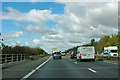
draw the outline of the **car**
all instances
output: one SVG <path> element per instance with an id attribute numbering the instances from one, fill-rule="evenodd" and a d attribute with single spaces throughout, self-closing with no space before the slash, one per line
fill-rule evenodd
<path id="1" fill-rule="evenodd" d="M 70 59 L 76 58 L 77 52 L 76 51 L 72 51 L 70 55 Z"/>
<path id="2" fill-rule="evenodd" d="M 67 54 L 65 52 L 61 52 L 61 55 L 64 56 Z"/>
<path id="3" fill-rule="evenodd" d="M 61 53 L 59 52 L 54 52 L 53 55 L 53 59 L 62 59 Z"/>
<path id="4" fill-rule="evenodd" d="M 106 52 L 104 52 L 99 55 L 103 56 L 110 56 L 110 53 Z"/>

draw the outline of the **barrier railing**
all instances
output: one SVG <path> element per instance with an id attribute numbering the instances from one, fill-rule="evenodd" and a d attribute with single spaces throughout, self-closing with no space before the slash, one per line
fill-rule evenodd
<path id="1" fill-rule="evenodd" d="M 97 59 L 108 60 L 116 60 L 114 61 L 120 60 L 120 56 L 103 56 L 97 55 L 96 57 Z"/>
<path id="2" fill-rule="evenodd" d="M 0 54 L 0 64 L 12 62 L 17 61 L 25 60 L 26 56 L 25 54 Z"/>

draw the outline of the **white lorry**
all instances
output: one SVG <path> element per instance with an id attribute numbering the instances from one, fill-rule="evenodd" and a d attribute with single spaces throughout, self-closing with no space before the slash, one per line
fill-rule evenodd
<path id="1" fill-rule="evenodd" d="M 104 52 L 108 52 L 110 55 L 111 56 L 118 56 L 118 52 L 116 51 L 118 51 L 118 47 L 114 46 L 110 46 L 108 47 L 104 47 Z"/>
<path id="2" fill-rule="evenodd" d="M 86 60 L 96 61 L 95 60 L 95 51 L 94 46 L 88 46 L 86 47 L 79 47 L 77 50 L 77 61 Z"/>

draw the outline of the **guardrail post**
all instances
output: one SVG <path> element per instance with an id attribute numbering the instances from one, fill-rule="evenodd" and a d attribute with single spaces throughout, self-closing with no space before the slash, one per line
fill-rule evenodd
<path id="1" fill-rule="evenodd" d="M 24 55 L 24 61 L 25 59 L 25 53 Z"/>
<path id="2" fill-rule="evenodd" d="M 13 62 L 13 53 L 11 57 L 11 62 Z"/>
<path id="3" fill-rule="evenodd" d="M 7 54 L 5 54 L 5 63 L 7 63 Z"/>
<path id="4" fill-rule="evenodd" d="M 18 60 L 18 53 L 17 55 L 17 62 Z"/>
<path id="5" fill-rule="evenodd" d="M 21 55 L 21 61 L 22 59 L 22 53 Z"/>

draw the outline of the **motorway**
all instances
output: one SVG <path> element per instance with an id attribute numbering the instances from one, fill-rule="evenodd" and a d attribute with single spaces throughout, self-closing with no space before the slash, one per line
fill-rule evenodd
<path id="1" fill-rule="evenodd" d="M 52 57 L 46 57 L 39 61 L 35 62 L 22 63 L 22 68 L 19 66 L 13 66 L 9 68 L 3 69 L 3 78 L 17 78 L 22 79 L 24 77 L 29 78 L 27 79 L 34 78 L 112 78 L 110 79 L 114 78 L 118 78 L 118 64 L 107 63 L 102 61 L 97 60 L 94 62 L 85 62 L 87 61 L 79 62 L 75 60 L 77 59 L 70 59 L 69 56 L 63 56 L 62 59 L 57 59 L 53 60 Z M 46 60 L 49 59 L 45 64 L 41 65 L 45 60 Z M 31 67 L 29 66 L 30 64 L 31 66 Z"/>

